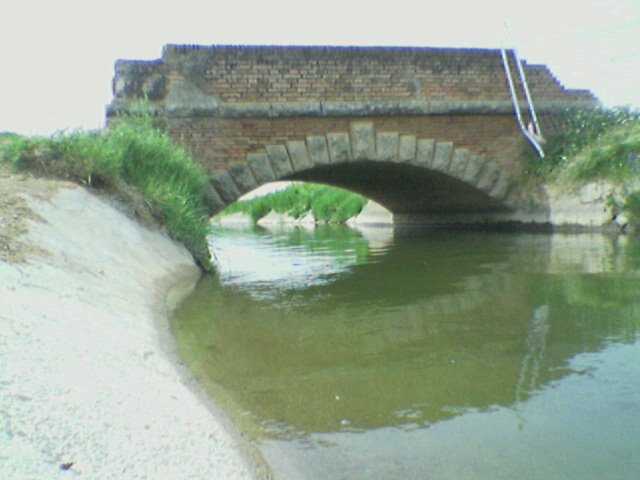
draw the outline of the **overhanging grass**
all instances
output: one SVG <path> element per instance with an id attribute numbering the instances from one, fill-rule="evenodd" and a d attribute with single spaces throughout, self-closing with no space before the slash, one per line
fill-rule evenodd
<path id="1" fill-rule="evenodd" d="M 580 182 L 599 179 L 620 183 L 640 173 L 640 120 L 626 125 L 617 126 L 611 128 L 594 141 L 583 148 L 573 156 L 567 159 L 559 173 L 558 179 L 562 182 Z"/>
<path id="2" fill-rule="evenodd" d="M 206 236 L 209 232 L 208 216 L 204 200 L 206 177 L 201 168 L 193 162 L 185 150 L 173 144 L 168 136 L 154 127 L 149 116 L 121 119 L 110 129 L 99 131 L 80 131 L 56 134 L 50 137 L 29 137 L 11 136 L 0 144 L 3 159 L 10 162 L 16 169 L 27 170 L 44 175 L 70 179 L 92 187 L 107 187 L 117 192 L 123 189 L 123 182 L 134 187 L 140 192 L 160 223 L 166 227 L 171 236 L 186 246 L 200 266 L 207 271 L 212 269 Z"/>
<path id="3" fill-rule="evenodd" d="M 554 181 L 563 176 L 565 171 L 574 158 L 595 143 L 600 142 L 603 137 L 610 135 L 613 130 L 623 132 L 628 128 L 636 126 L 640 123 L 640 111 L 627 108 L 603 109 L 581 110 L 569 109 L 553 119 L 556 124 L 555 131 L 546 138 L 547 142 L 544 148 L 546 157 L 540 158 L 530 149 L 523 159 L 525 163 L 521 180 L 524 184 Z M 613 140 L 605 139 L 605 143 Z"/>
<path id="4" fill-rule="evenodd" d="M 283 214 L 288 214 L 295 218 L 299 218 L 311 212 L 316 220 L 331 223 L 342 223 L 359 213 L 367 202 L 365 197 L 340 188 L 316 184 L 307 183 L 303 184 L 295 184 L 288 188 L 258 198 L 237 201 L 218 214 L 223 216 L 239 212 L 248 214 L 255 222 L 272 211 Z"/>
<path id="5" fill-rule="evenodd" d="M 535 186 L 542 182 L 555 184 L 570 188 L 593 181 L 604 180 L 624 187 L 623 190 L 628 191 L 635 188 L 640 177 L 640 111 L 622 108 L 617 109 L 567 112 L 561 122 L 559 130 L 551 137 L 545 147 L 546 157 L 542 159 L 535 157 L 526 158 L 522 179 L 523 187 L 532 182 Z M 640 227 L 640 191 L 635 191 L 618 198 L 610 199 L 618 210 L 626 213 L 632 225 L 636 228 Z"/>

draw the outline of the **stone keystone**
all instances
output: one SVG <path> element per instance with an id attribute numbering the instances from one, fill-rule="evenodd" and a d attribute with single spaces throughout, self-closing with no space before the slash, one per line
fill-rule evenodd
<path id="1" fill-rule="evenodd" d="M 266 153 L 249 153 L 247 156 L 247 161 L 253 173 L 256 180 L 259 185 L 277 180 L 273 172 Z"/>
<path id="2" fill-rule="evenodd" d="M 330 163 L 329 158 L 328 148 L 325 136 L 307 136 L 306 142 L 309 154 L 313 165 L 325 165 Z"/>
<path id="3" fill-rule="evenodd" d="M 313 165 L 307 149 L 306 143 L 303 141 L 288 141 L 286 144 L 290 159 L 294 170 L 297 172 L 306 170 L 312 167 Z"/>
<path id="4" fill-rule="evenodd" d="M 452 142 L 437 142 L 435 147 L 434 158 L 432 167 L 436 170 L 447 173 L 449 165 L 451 161 L 453 150 L 453 146 Z"/>
<path id="5" fill-rule="evenodd" d="M 266 150 L 270 163 L 277 180 L 293 173 L 293 168 L 286 148 L 282 145 L 267 145 Z"/>
<path id="6" fill-rule="evenodd" d="M 345 133 L 328 133 L 327 136 L 330 158 L 332 163 L 338 163 L 347 162 L 351 159 L 350 142 L 349 134 Z"/>
<path id="7" fill-rule="evenodd" d="M 376 136 L 376 141 L 377 159 L 380 161 L 387 161 L 396 162 L 398 158 L 399 137 L 399 133 L 395 132 L 379 132 Z"/>
<path id="8" fill-rule="evenodd" d="M 376 148 L 374 126 L 372 122 L 355 122 L 350 125 L 351 135 L 351 146 L 354 160 L 371 160 L 375 158 Z"/>

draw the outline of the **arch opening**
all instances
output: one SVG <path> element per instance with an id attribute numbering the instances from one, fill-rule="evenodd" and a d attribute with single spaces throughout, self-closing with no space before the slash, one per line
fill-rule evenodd
<path id="1" fill-rule="evenodd" d="M 341 187 L 371 198 L 396 214 L 413 215 L 469 215 L 502 212 L 512 209 L 507 198 L 510 191 L 509 177 L 499 165 L 471 152 L 465 148 L 455 148 L 451 142 L 431 139 L 418 139 L 412 135 L 401 135 L 396 132 L 376 132 L 372 122 L 355 122 L 350 125 L 350 133 L 328 133 L 324 136 L 308 136 L 305 141 L 296 140 L 277 145 L 267 145 L 265 151 L 246 154 L 246 162 L 235 162 L 228 165 L 225 170 L 217 170 L 211 173 L 214 214 L 246 193 L 266 183 L 282 180 L 305 181 Z"/>

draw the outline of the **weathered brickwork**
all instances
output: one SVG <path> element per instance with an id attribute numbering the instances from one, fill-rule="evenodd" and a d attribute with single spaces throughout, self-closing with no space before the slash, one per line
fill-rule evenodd
<path id="1" fill-rule="evenodd" d="M 415 100 L 419 101 L 440 100 L 452 101 L 487 100 L 510 100 L 499 51 L 468 49 L 352 48 L 301 47 L 293 48 L 255 47 L 222 47 L 214 49 L 191 47 L 169 46 L 164 51 L 164 59 L 168 67 L 167 72 L 172 81 L 185 78 L 196 79 L 197 85 L 206 93 L 227 102 L 300 102 L 309 100 L 354 102 L 372 100 Z M 591 98 L 589 93 L 580 91 L 568 93 L 545 66 L 527 64 L 525 68 L 533 97 L 548 99 Z M 193 63 L 198 62 L 195 76 Z"/>
<path id="2" fill-rule="evenodd" d="M 273 179 L 292 178 L 342 185 L 378 199 L 399 213 L 489 211 L 506 207 L 510 174 L 519 169 L 524 149 L 529 148 L 516 121 L 500 50 L 422 48 L 187 46 L 168 45 L 161 59 L 148 62 L 118 61 L 113 85 L 114 99 L 108 111 L 109 117 L 132 108 L 135 101 L 146 98 L 173 138 L 183 143 L 210 174 L 212 211 L 216 211 L 252 187 Z M 544 65 L 524 65 L 529 85 L 544 126 L 552 126 L 554 116 L 568 106 L 591 109 L 598 102 L 589 91 L 565 89 Z M 523 87 L 517 74 L 513 52 L 508 52 L 518 95 L 525 110 Z"/>

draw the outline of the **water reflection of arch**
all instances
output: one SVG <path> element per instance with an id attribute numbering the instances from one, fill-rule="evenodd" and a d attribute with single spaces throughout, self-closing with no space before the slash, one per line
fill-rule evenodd
<path id="1" fill-rule="evenodd" d="M 569 362 L 577 353 L 600 350 L 611 338 L 637 338 L 638 327 L 637 304 L 632 300 L 640 285 L 632 282 L 623 291 L 598 283 L 599 288 L 606 288 L 609 302 L 595 308 L 587 298 L 583 308 L 575 295 L 572 273 L 563 271 L 545 282 L 536 280 L 548 266 L 543 260 L 549 257 L 548 241 L 543 237 L 533 242 L 523 239 L 524 250 L 512 242 L 503 243 L 505 255 L 492 253 L 475 264 L 468 258 L 459 260 L 457 281 L 436 285 L 427 299 L 418 297 L 419 288 L 404 288 L 400 301 L 385 304 L 381 295 L 362 313 L 356 314 L 364 302 L 356 298 L 324 311 L 315 304 L 296 311 L 254 300 L 245 292 L 218 290 L 212 295 L 208 292 L 190 306 L 215 313 L 215 322 L 185 321 L 175 332 L 180 344 L 190 346 L 191 363 L 200 375 L 230 391 L 243 408 L 274 425 L 284 424 L 300 432 L 334 431 L 346 428 L 372 428 L 399 424 L 422 425 L 444 420 L 472 408 L 481 410 L 525 400 L 537 388 L 572 372 Z M 334 295 L 349 295 L 345 290 L 356 279 L 375 286 L 371 273 L 378 270 L 363 268 L 347 281 L 309 288 L 304 294 L 317 297 L 318 305 Z M 523 277 L 502 266 L 506 254 L 520 260 L 518 267 L 532 273 Z M 475 303 L 459 297 L 466 288 L 481 293 Z M 396 260 L 408 264 L 419 260 L 406 251 Z M 598 282 L 597 276 L 579 277 L 580 282 Z M 285 430 L 277 427 L 274 434 L 281 435 Z M 213 362 L 215 372 L 205 367 Z M 472 323 L 463 317 L 474 315 Z M 582 318 L 582 308 L 590 313 Z M 187 310 L 186 317 L 197 317 Z M 489 241 L 487 247 L 500 245 Z"/>

